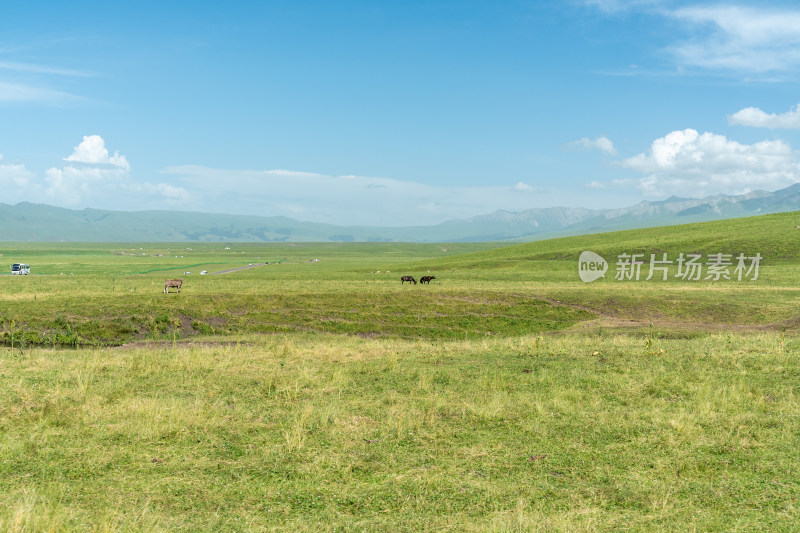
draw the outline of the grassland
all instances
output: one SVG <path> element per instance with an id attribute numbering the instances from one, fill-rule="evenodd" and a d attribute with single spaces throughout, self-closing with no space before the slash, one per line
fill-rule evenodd
<path id="1" fill-rule="evenodd" d="M 373 530 L 514 531 L 793 531 L 800 520 L 800 374 L 797 299 L 800 213 L 733 221 L 580 237 L 518 245 L 276 244 L 141 245 L 9 244 L 0 248 L 6 262 L 30 262 L 34 276 L 0 278 L 0 511 L 0 531 L 265 531 Z M 615 280 L 615 256 L 632 253 L 760 254 L 763 258 L 758 280 Z M 577 258 L 582 250 L 594 250 L 612 263 L 607 277 L 586 285 L 577 278 Z M 185 277 L 182 294 L 162 294 L 164 277 Z M 432 285 L 400 285 L 400 275 L 437 275 Z M 201 275 L 251 264 L 259 266 L 226 274 Z"/>
<path id="2" fill-rule="evenodd" d="M 598 327 L 646 326 L 651 322 L 669 329 L 750 328 L 793 329 L 798 323 L 796 304 L 800 282 L 800 214 L 788 213 L 747 219 L 559 239 L 512 246 L 493 244 L 285 244 L 97 245 L 8 245 L 1 250 L 8 262 L 21 261 L 33 264 L 35 275 L 25 278 L 0 276 L 0 300 L 7 311 L 0 318 L 0 341 L 8 345 L 110 345 L 150 339 L 184 339 L 200 335 L 305 332 L 309 331 L 427 339 L 476 339 L 488 336 L 510 336 L 564 329 L 593 317 Z M 761 255 L 759 279 L 685 281 L 671 276 L 647 281 L 621 281 L 613 279 L 614 260 L 621 253 L 665 254 L 674 259 L 681 253 Z M 612 262 L 607 276 L 589 285 L 577 277 L 577 256 L 589 248 Z M 401 274 L 423 275 L 427 272 L 438 276 L 431 286 L 400 286 Z M 185 290 L 179 295 L 162 295 L 164 277 L 186 277 Z M 211 273 L 250 264 L 263 266 L 226 275 L 198 275 L 203 270 Z"/>
<path id="3" fill-rule="evenodd" d="M 446 245 L 323 244 L 313 245 L 191 245 L 179 249 L 145 244 L 120 251 L 115 245 L 76 246 L 22 249 L 9 247 L 4 256 L 25 257 L 39 275 L 0 277 L 0 291 L 8 313 L 0 318 L 1 338 L 8 345 L 106 345 L 153 339 L 183 339 L 200 335 L 303 332 L 308 331 L 434 339 L 458 339 L 547 331 L 568 327 L 591 316 L 584 310 L 560 307 L 497 287 L 476 290 L 463 283 L 454 284 L 446 278 L 429 286 L 400 284 L 399 265 L 410 260 L 434 260 L 498 244 Z M 182 294 L 163 295 L 164 277 L 185 277 Z M 213 273 L 250 265 L 260 266 L 227 274 Z"/>
<path id="4" fill-rule="evenodd" d="M 0 529 L 18 531 L 69 530 L 309 531 L 340 530 L 606 531 L 610 530 L 793 531 L 799 518 L 798 378 L 797 341 L 769 334 L 715 334 L 698 339 L 657 339 L 653 345 L 630 336 L 521 337 L 517 339 L 439 343 L 299 335 L 245 338 L 239 344 L 104 350 L 31 350 L 3 358 L 0 384 L 3 400 L 0 445 Z"/>

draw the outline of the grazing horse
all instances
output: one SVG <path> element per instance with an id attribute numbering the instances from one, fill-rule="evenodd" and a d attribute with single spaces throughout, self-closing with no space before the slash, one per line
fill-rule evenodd
<path id="1" fill-rule="evenodd" d="M 165 282 L 164 292 L 165 294 L 169 292 L 168 289 L 174 286 L 177 290 L 177 293 L 179 293 L 184 279 L 166 279 Z"/>
<path id="2" fill-rule="evenodd" d="M 403 284 L 408 281 L 408 282 L 412 282 L 417 285 L 417 281 L 411 276 L 402 276 L 401 279 L 401 284 Z"/>
<path id="3" fill-rule="evenodd" d="M 420 283 L 427 283 L 429 284 L 431 280 L 436 279 L 436 276 L 424 276 L 420 278 Z"/>

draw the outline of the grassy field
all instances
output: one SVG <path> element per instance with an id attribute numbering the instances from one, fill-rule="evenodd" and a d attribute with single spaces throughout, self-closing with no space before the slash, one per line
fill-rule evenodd
<path id="1" fill-rule="evenodd" d="M 495 244 L 280 244 L 102 245 L 9 244 L 2 248 L 3 259 L 33 264 L 32 277 L 0 276 L 0 301 L 7 311 L 0 318 L 0 341 L 5 344 L 50 346 L 111 345 L 151 339 L 183 339 L 205 335 L 265 333 L 318 332 L 428 339 L 465 339 L 538 333 L 567 328 L 591 318 L 602 327 L 646 326 L 651 322 L 673 330 L 766 327 L 777 331 L 798 326 L 796 304 L 800 282 L 800 214 L 788 213 L 747 219 L 577 237 L 510 246 Z M 682 253 L 762 256 L 757 279 L 731 279 L 686 281 L 674 276 L 678 266 L 672 265 L 666 282 L 657 275 L 647 282 L 647 265 L 643 265 L 640 281 L 614 279 L 615 260 L 622 253 L 664 256 L 674 261 Z M 584 249 L 599 253 L 610 262 L 607 276 L 587 285 L 577 277 L 577 259 Z M 398 278 L 402 275 L 438 275 L 432 285 L 401 285 Z M 181 295 L 162 295 L 164 278 L 186 278 Z M 262 266 L 227 274 L 212 273 L 255 264 Z"/>
<path id="2" fill-rule="evenodd" d="M 33 276 L 0 276 L 0 531 L 261 531 L 378 530 L 401 531 L 795 531 L 800 519 L 800 376 L 797 299 L 800 213 L 732 221 L 570 238 L 509 246 L 495 244 L 266 244 L 104 245 L 6 244 L 0 250 L 6 261 L 31 263 Z M 673 264 L 667 280 L 615 280 L 615 261 L 623 252 L 677 256 L 681 253 L 762 255 L 758 279 L 676 279 Z M 578 256 L 588 249 L 609 260 L 607 276 L 589 284 L 578 280 Z M 430 285 L 400 284 L 400 275 L 437 275 Z M 184 277 L 182 293 L 162 294 L 164 278 Z M 258 264 L 225 275 L 214 272 Z"/>

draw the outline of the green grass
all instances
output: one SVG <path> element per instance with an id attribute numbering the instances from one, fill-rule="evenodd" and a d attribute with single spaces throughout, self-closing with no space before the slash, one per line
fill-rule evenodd
<path id="1" fill-rule="evenodd" d="M 0 297 L 7 312 L 0 315 L 0 340 L 7 345 L 110 345 L 145 339 L 180 338 L 197 335 L 306 331 L 430 338 L 474 338 L 486 335 L 504 335 L 563 328 L 589 316 L 585 311 L 555 308 L 519 295 L 483 291 L 473 295 L 463 291 L 443 292 L 436 286 L 400 286 L 400 273 L 386 273 L 399 264 L 421 257 L 436 257 L 499 246 L 494 244 L 443 245 L 329 244 L 248 245 L 200 244 L 174 246 L 145 244 L 122 248 L 117 245 L 6 245 L 3 257 L 25 257 L 33 266 L 34 276 L 0 276 Z M 182 294 L 163 295 L 163 278 L 185 277 Z M 200 271 L 215 272 L 259 263 L 260 267 L 223 275 L 200 276 Z"/>
<path id="2" fill-rule="evenodd" d="M 0 530 L 306 530 L 475 530 L 605 531 L 610 530 L 791 531 L 800 518 L 800 436 L 797 431 L 800 372 L 797 342 L 773 333 L 754 335 L 723 334 L 688 340 L 609 336 L 527 337 L 505 340 L 434 343 L 315 335 L 242 338 L 239 344 L 116 350 L 33 350 L 2 353 L 0 436 Z"/>
<path id="3" fill-rule="evenodd" d="M 511 245 L 333 244 L 159 244 L 10 244 L 0 247 L 4 260 L 31 263 L 34 275 L 0 277 L 0 531 L 323 531 L 327 530 L 562 531 L 793 531 L 800 516 L 800 382 L 798 289 L 800 214 L 792 214 Z M 612 261 L 620 253 L 759 253 L 764 257 L 758 281 L 619 281 L 612 274 L 588 285 L 577 278 L 577 257 L 588 249 Z M 163 278 L 184 277 L 182 293 L 163 295 Z M 400 284 L 400 275 L 437 275 L 431 285 Z M 198 275 L 263 262 L 270 264 L 228 274 Z"/>
<path id="4" fill-rule="evenodd" d="M 764 326 L 778 330 L 798 323 L 796 303 L 800 281 L 800 231 L 795 228 L 796 212 L 754 218 L 569 238 L 507 246 L 496 243 L 445 245 L 367 243 L 283 244 L 147 244 L 122 246 L 111 244 L 13 244 L 3 247 L 4 257 L 33 264 L 33 277 L 0 276 L 0 299 L 7 310 L 0 318 L 0 341 L 6 344 L 110 345 L 146 339 L 187 338 L 195 335 L 304 332 L 310 331 L 426 339 L 473 339 L 489 335 L 510 336 L 567 328 L 581 321 L 601 317 L 607 320 L 649 322 L 677 328 L 700 327 Z M 671 274 L 668 280 L 622 281 L 614 279 L 615 258 L 619 253 L 667 254 L 694 253 L 762 254 L 758 280 L 684 281 Z M 588 285 L 577 278 L 577 258 L 583 250 L 593 250 L 611 261 L 606 277 Z M 400 285 L 399 275 L 438 275 L 431 286 Z M 181 295 L 162 295 L 164 277 L 186 277 Z M 226 275 L 199 276 L 201 270 L 212 272 L 266 262 L 271 264 Z"/>

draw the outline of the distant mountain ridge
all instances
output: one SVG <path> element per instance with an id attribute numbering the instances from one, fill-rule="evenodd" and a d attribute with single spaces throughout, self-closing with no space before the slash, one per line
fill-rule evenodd
<path id="1" fill-rule="evenodd" d="M 340 226 L 300 221 L 285 217 L 268 217 L 171 211 L 113 211 L 94 209 L 73 210 L 26 202 L 14 205 L 0 204 L 0 241 L 141 242 L 187 242 L 196 241 L 219 242 L 317 242 L 330 241 L 353 242 L 388 241 L 427 242 L 466 242 L 504 240 L 537 240 L 551 237 L 680 224 L 800 210 L 800 183 L 774 192 L 757 191 L 735 196 L 717 195 L 699 199 L 673 197 L 660 201 L 645 201 L 623 209 L 593 209 L 560 207 L 536 208 L 515 212 L 499 210 L 492 213 L 461 220 L 452 220 L 434 226 L 393 227 Z"/>
<path id="2" fill-rule="evenodd" d="M 800 183 L 775 192 L 757 191 L 735 196 L 717 195 L 699 199 L 673 197 L 660 201 L 644 201 L 626 208 L 617 209 L 595 210 L 580 208 L 563 208 L 531 209 L 513 213 L 501 211 L 451 223 L 488 229 L 502 224 L 507 232 L 517 231 L 517 235 L 504 237 L 505 239 L 528 240 L 550 237 L 690 223 L 800 210 Z"/>

